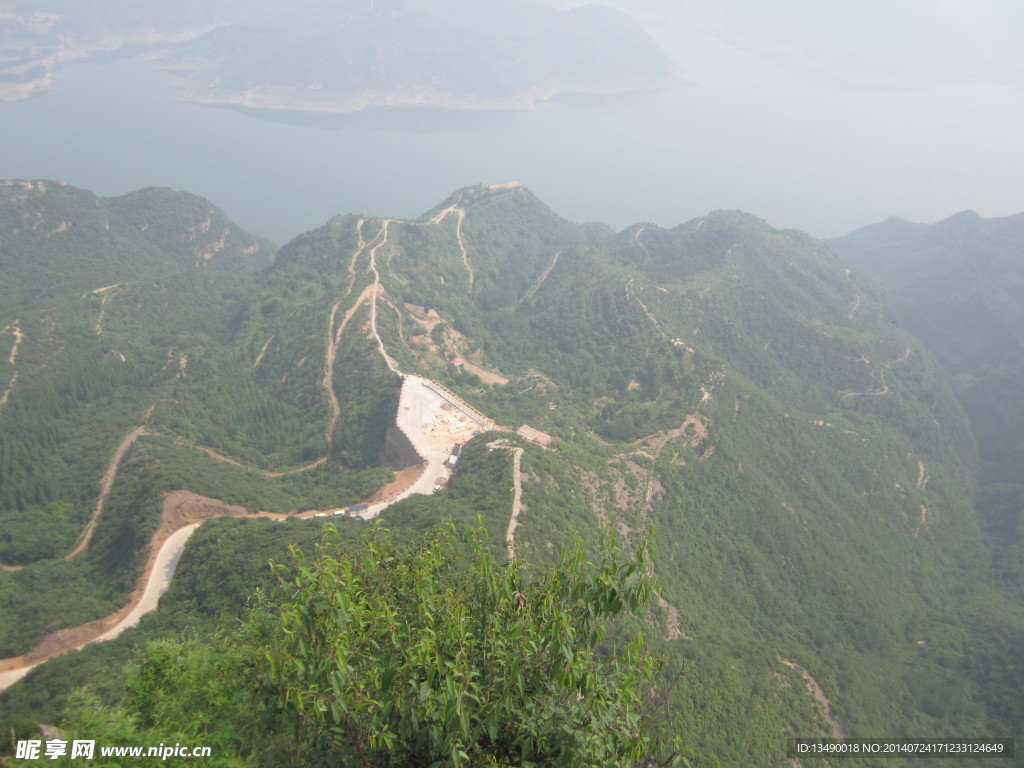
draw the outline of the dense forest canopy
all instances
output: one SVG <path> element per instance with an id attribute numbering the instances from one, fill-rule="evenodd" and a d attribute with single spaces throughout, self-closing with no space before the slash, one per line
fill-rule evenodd
<path id="1" fill-rule="evenodd" d="M 104 711 L 162 737 L 153 710 L 159 704 L 185 729 L 189 686 L 142 686 L 146 664 L 248 670 L 236 633 L 290 626 L 271 659 L 288 660 L 311 716 L 291 710 L 318 756 L 347 749 L 332 730 L 345 720 L 294 646 L 304 637 L 317 589 L 298 599 L 278 594 L 268 561 L 290 564 L 289 544 L 314 552 L 322 521 L 296 519 L 367 500 L 400 478 L 393 432 L 402 382 L 394 370 L 447 387 L 494 428 L 466 442 L 452 476 L 432 495 L 412 495 L 381 514 L 387 528 L 405 542 L 433 541 L 440 522 L 478 533 L 477 570 L 522 574 L 524 594 L 566 566 L 565 553 L 602 551 L 601 531 L 614 531 L 626 552 L 642 551 L 651 600 L 611 619 L 586 665 L 616 659 L 638 632 L 657 660 L 653 688 L 667 754 L 728 764 L 787 765 L 786 738 L 845 735 L 859 737 L 1009 736 L 1024 721 L 1024 587 L 1011 550 L 1018 504 L 985 478 L 979 494 L 978 419 L 934 355 L 898 321 L 881 288 L 804 233 L 777 229 L 743 212 L 719 211 L 670 229 L 640 223 L 621 231 L 563 220 L 520 184 L 465 187 L 415 221 L 342 214 L 277 249 L 227 223 L 213 205 L 182 193 L 152 189 L 108 200 L 52 182 L 12 182 L 2 186 L 0 257 L 11 302 L 0 303 L 0 657 L 30 654 L 53 630 L 68 629 L 115 613 L 143 573 L 153 538 L 172 525 L 164 502 L 180 490 L 205 497 L 207 519 L 192 538 L 160 609 L 117 640 L 53 659 L 0 696 L 0 718 L 21 733 L 40 721 L 98 728 Z M 399 573 L 359 559 L 367 522 L 337 519 L 342 545 L 288 573 L 345 587 L 331 594 L 357 595 L 360 572 L 382 591 L 425 584 L 412 544 L 393 560 Z M 239 761 L 262 759 L 239 741 L 252 723 L 196 719 L 195 731 L 232 747 Z M 474 570 L 446 570 L 422 600 L 449 595 L 453 612 Z M 501 742 L 486 718 L 468 723 L 439 707 L 476 744 Z M 394 722 L 375 710 L 375 750 L 396 734 Z M 242 690 L 209 692 L 240 712 Z M 469 749 L 430 730 L 423 738 L 448 750 Z M 994 556 L 993 534 L 1002 529 L 1009 543 Z M 631 750 L 629 738 L 589 745 Z M 564 701 L 565 722 L 576 722 L 572 697 Z"/>

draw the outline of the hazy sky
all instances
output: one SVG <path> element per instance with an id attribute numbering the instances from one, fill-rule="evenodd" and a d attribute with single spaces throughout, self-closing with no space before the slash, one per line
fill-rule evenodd
<path id="1" fill-rule="evenodd" d="M 744 207 L 778 224 L 802 227 L 817 235 L 837 235 L 851 226 L 895 215 L 928 223 L 968 207 L 990 217 L 1024 211 L 1024 48 L 1024 4 L 1011 0 L 771 0 L 609 0 L 607 4 L 638 14 L 701 95 L 694 97 L 707 112 L 679 117 L 680 141 L 699 146 L 708 175 L 708 207 Z"/>
<path id="2" fill-rule="evenodd" d="M 928 224 L 969 207 L 990 218 L 1024 210 L 1024 2 L 1006 0 L 605 0 L 637 16 L 674 59 L 683 85 L 658 94 L 602 100 L 560 100 L 529 112 L 500 115 L 414 113 L 346 119 L 329 126 L 275 122 L 175 101 L 171 77 L 138 60 L 71 66 L 61 72 L 55 90 L 25 102 L 0 104 L 8 151 L 0 154 L 0 177 L 60 178 L 109 196 L 149 185 L 178 187 L 208 197 L 240 224 L 281 243 L 341 212 L 410 217 L 425 212 L 461 185 L 521 180 L 566 219 L 605 221 L 618 229 L 643 220 L 670 227 L 720 208 L 746 210 L 776 226 L 803 229 L 818 237 L 838 236 L 894 215 Z M 572 0 L 543 0 L 548 6 L 582 5 Z"/>

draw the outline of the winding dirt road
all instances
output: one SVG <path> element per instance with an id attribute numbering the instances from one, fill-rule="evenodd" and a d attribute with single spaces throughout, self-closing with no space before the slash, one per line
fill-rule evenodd
<path id="1" fill-rule="evenodd" d="M 555 252 L 551 262 L 531 287 L 527 293 L 527 298 L 532 298 L 547 279 L 549 275 L 556 265 L 561 254 L 561 250 Z"/>
<path id="2" fill-rule="evenodd" d="M 15 366 L 19 348 L 24 336 L 19 324 L 19 320 L 15 320 L 0 330 L 0 334 L 10 331 L 14 338 L 13 344 L 9 354 L 8 360 L 10 365 Z M 4 391 L 0 397 L 0 409 L 6 404 L 19 376 L 19 372 L 15 369 Z"/>
<path id="3" fill-rule="evenodd" d="M 253 514 L 241 507 L 232 506 L 185 491 L 178 491 L 166 496 L 160 524 L 151 544 L 152 554 L 129 604 L 110 617 L 54 633 L 25 655 L 0 660 L 0 691 L 14 683 L 39 664 L 65 652 L 83 647 L 89 643 L 111 639 L 138 623 L 142 615 L 156 608 L 160 596 L 169 588 L 176 566 L 188 539 L 204 520 L 224 516 L 247 517 L 282 520 L 287 515 L 266 513 Z M 463 411 L 454 395 L 443 396 L 417 376 L 405 376 L 396 422 L 424 460 L 405 489 L 390 491 L 384 499 L 373 503 L 359 516 L 365 519 L 376 517 L 386 508 L 414 494 L 430 494 L 434 492 L 435 477 L 446 473 L 445 465 L 454 443 L 463 442 L 485 429 L 470 412 L 468 404 Z M 518 509 L 520 498 L 518 479 L 514 510 Z M 114 467 L 128 447 L 126 438 Z M 311 510 L 301 516 L 308 518 L 317 514 Z"/>
<path id="4" fill-rule="evenodd" d="M 878 374 L 878 380 L 882 387 L 876 391 L 854 392 L 846 392 L 842 394 L 842 399 L 855 396 L 864 396 L 868 395 L 872 396 L 889 394 L 890 390 L 885 378 L 886 371 L 891 367 L 906 360 L 911 355 L 911 348 L 906 345 L 904 351 L 900 357 L 883 364 Z M 865 358 L 861 358 L 866 362 L 871 363 Z"/>
<path id="5" fill-rule="evenodd" d="M 242 507 L 232 506 L 185 491 L 177 491 L 167 495 L 164 502 L 159 526 L 151 541 L 151 554 L 128 604 L 110 616 L 53 633 L 24 655 L 0 660 L 0 691 L 22 678 L 32 669 L 50 659 L 93 642 L 112 639 L 127 629 L 137 625 L 142 615 L 156 608 L 159 598 L 169 587 L 176 567 L 188 539 L 204 520 L 219 516 L 260 517 L 281 519 L 286 516 L 269 514 L 253 515 Z"/>
<path id="6" fill-rule="evenodd" d="M 97 637 L 95 641 L 104 641 L 114 639 L 125 630 L 137 625 L 144 614 L 156 609 L 159 599 L 169 588 L 175 571 L 187 541 L 202 522 L 196 522 L 180 528 L 170 535 L 158 551 L 151 568 L 141 596 L 125 617 L 109 630 Z"/>
<path id="7" fill-rule="evenodd" d="M 446 474 L 445 464 L 454 445 L 490 428 L 493 423 L 455 395 L 420 377 L 401 373 L 389 355 L 376 327 L 376 300 L 381 289 L 375 254 L 388 242 L 388 226 L 396 220 L 381 220 L 381 231 L 368 243 L 363 239 L 361 218 L 357 224 L 359 243 L 348 268 L 354 276 L 358 257 L 369 247 L 369 268 L 375 281 L 365 289 L 335 330 L 334 323 L 343 297 L 333 306 L 329 319 L 324 382 L 331 396 L 332 412 L 329 436 L 340 417 L 340 405 L 333 391 L 333 360 L 344 330 L 356 310 L 368 299 L 371 304 L 370 330 L 389 369 L 404 379 L 395 426 L 405 433 L 422 460 L 421 468 L 405 489 L 391 489 L 384 499 L 373 503 L 359 516 L 368 519 L 378 516 L 383 509 L 411 495 L 434 493 L 436 475 Z M 130 603 L 109 617 L 53 633 L 25 655 L 0 660 L 0 691 L 5 689 L 44 661 L 92 642 L 107 640 L 138 624 L 142 615 L 155 609 L 160 597 L 168 588 L 187 541 L 203 520 L 226 515 L 285 519 L 284 515 L 263 513 L 255 515 L 242 508 L 234 507 L 180 490 L 166 497 L 160 523 L 151 543 L 151 555 Z M 146 433 L 144 425 L 133 428 L 120 443 L 103 476 L 100 495 L 91 518 L 77 545 L 64 559 L 73 558 L 88 546 L 125 454 L 139 437 Z M 515 517 L 522 501 L 518 466 L 522 449 L 516 449 L 515 464 L 516 490 L 513 508 Z M 457 211 L 460 227 L 466 212 L 454 206 L 442 212 L 429 223 L 438 223 L 448 212 Z M 210 456 L 242 467 L 241 462 L 203 448 Z M 326 457 L 296 471 L 307 470 L 324 462 Z M 267 340 L 256 361 L 257 366 L 271 340 Z M 456 233 L 465 258 L 459 226 Z M 301 517 L 312 517 L 317 513 L 310 511 Z M 466 263 L 472 285 L 472 268 Z"/>
<path id="8" fill-rule="evenodd" d="M 431 219 L 429 220 L 428 224 L 438 224 L 451 213 L 457 214 L 456 233 L 456 241 L 461 253 L 462 262 L 467 271 L 469 284 L 468 293 L 472 293 L 475 279 L 475 273 L 469 261 L 469 256 L 463 240 L 461 232 L 463 223 L 466 215 L 466 210 L 460 207 L 461 197 L 456 202 L 456 203 L 441 211 Z"/>
<path id="9" fill-rule="evenodd" d="M 834 739 L 841 740 L 845 738 L 845 731 L 834 715 L 831 703 L 818 683 L 804 667 L 778 656 L 778 662 L 791 669 L 799 671 L 801 675 L 807 684 L 809 690 L 823 709 L 823 716 L 830 728 Z"/>
<path id="10" fill-rule="evenodd" d="M 68 561 L 80 553 L 88 546 L 109 495 L 121 462 L 128 450 L 141 435 L 145 434 L 145 426 L 137 426 L 128 433 L 116 449 L 114 455 L 103 476 L 101 486 L 101 491 L 92 516 L 82 534 L 75 548 L 62 559 Z"/>
<path id="11" fill-rule="evenodd" d="M 94 507 L 93 513 L 73 549 L 61 559 L 67 561 L 72 559 L 86 548 L 91 540 L 117 474 L 121 462 L 127 452 L 137 439 L 145 433 L 145 427 L 140 425 L 132 429 L 122 440 L 116 449 L 113 456 L 102 477 L 100 494 Z M 10 566 L 4 565 L 3 569 L 9 571 L 21 570 L 24 566 Z M 152 406 L 147 412 L 146 419 L 152 410 Z"/>
<path id="12" fill-rule="evenodd" d="M 522 489 L 521 476 L 521 459 L 524 451 L 521 447 L 514 447 L 513 452 L 513 496 L 512 511 L 506 535 L 506 541 L 509 561 L 515 560 L 515 531 L 518 525 L 518 520 L 521 510 Z"/>

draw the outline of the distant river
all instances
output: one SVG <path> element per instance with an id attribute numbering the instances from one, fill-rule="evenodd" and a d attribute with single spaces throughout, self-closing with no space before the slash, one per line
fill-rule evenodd
<path id="1" fill-rule="evenodd" d="M 0 104 L 4 149 L 0 162 L 0 178 L 59 178 L 104 195 L 114 195 L 151 185 L 174 187 L 209 198 L 237 223 L 280 244 L 342 212 L 413 218 L 445 199 L 457 187 L 519 179 L 560 214 L 574 220 L 600 220 L 620 228 L 640 219 L 671 225 L 706 212 L 708 203 L 681 206 L 672 192 L 696 191 L 684 157 L 667 151 L 680 137 L 671 117 L 696 90 L 684 86 L 672 91 L 605 98 L 566 97 L 524 113 L 468 113 L 415 107 L 339 116 L 284 114 L 272 120 L 228 109 L 178 102 L 172 77 L 138 58 L 82 64 L 62 70 L 57 88 L 27 101 Z"/>

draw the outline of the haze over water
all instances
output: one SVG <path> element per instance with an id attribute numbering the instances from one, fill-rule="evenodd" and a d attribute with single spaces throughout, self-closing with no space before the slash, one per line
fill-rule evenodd
<path id="1" fill-rule="evenodd" d="M 134 60 L 87 64 L 65 70 L 57 89 L 25 102 L 0 103 L 0 119 L 15 151 L 0 163 L 3 178 L 56 178 L 109 196 L 152 185 L 174 187 L 207 197 L 239 224 L 280 243 L 325 222 L 332 215 L 352 212 L 413 218 L 438 203 L 459 186 L 520 179 L 565 217 L 604 221 L 618 227 L 654 216 L 671 225 L 702 211 L 661 198 L 652 187 L 679 171 L 665 169 L 660 146 L 623 140 L 621 116 L 633 115 L 628 122 L 666 121 L 663 112 L 693 89 L 607 98 L 563 98 L 529 112 L 460 113 L 430 108 L 379 110 L 353 115 L 268 115 L 269 120 L 229 109 L 200 106 L 176 100 L 171 77 Z"/>
<path id="2" fill-rule="evenodd" d="M 406 108 L 340 116 L 282 114 L 271 118 L 177 101 L 172 77 L 140 58 L 65 67 L 54 90 L 24 102 L 0 103 L 0 120 L 8 150 L 0 160 L 0 178 L 58 178 L 109 196 L 148 186 L 170 186 L 207 197 L 241 225 L 280 244 L 342 212 L 414 218 L 463 185 L 520 180 L 562 216 L 576 221 L 599 220 L 618 228 L 643 220 L 670 227 L 719 208 L 746 210 L 776 226 L 802 229 L 818 237 L 837 236 L 892 215 L 930 223 L 970 207 L 989 217 L 1024 211 L 1024 194 L 1014 180 L 1024 175 L 1024 95 L 1018 81 L 945 73 L 925 86 L 918 71 L 911 81 L 853 82 L 847 76 L 857 62 L 845 61 L 834 70 L 794 64 L 807 50 L 762 56 L 756 49 L 683 25 L 658 35 L 681 69 L 681 85 L 662 91 L 613 97 L 562 97 L 525 112 L 488 113 Z"/>

